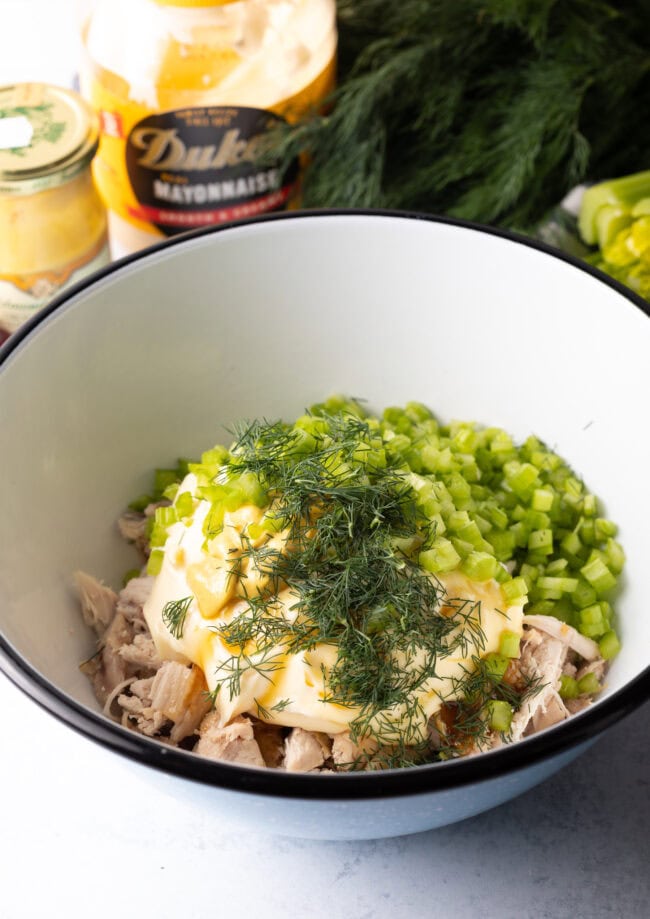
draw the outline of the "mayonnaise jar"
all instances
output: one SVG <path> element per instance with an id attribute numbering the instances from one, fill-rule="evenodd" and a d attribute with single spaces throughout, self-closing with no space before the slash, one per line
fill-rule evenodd
<path id="1" fill-rule="evenodd" d="M 112 254 L 122 256 L 185 230 L 296 206 L 300 170 L 298 161 L 283 169 L 280 163 L 257 163 L 266 131 L 285 120 L 291 122 L 319 107 L 334 87 L 336 40 L 336 0 L 116 0 L 100 0 L 84 29 L 85 60 L 81 75 L 82 92 L 100 114 L 101 142 L 94 168 L 96 181 L 108 208 Z"/>
<path id="2" fill-rule="evenodd" d="M 0 339 L 7 337 L 66 286 L 108 263 L 109 257 L 105 208 L 94 186 L 90 165 L 98 143 L 98 122 L 95 114 L 77 93 L 39 83 L 0 87 Z"/>

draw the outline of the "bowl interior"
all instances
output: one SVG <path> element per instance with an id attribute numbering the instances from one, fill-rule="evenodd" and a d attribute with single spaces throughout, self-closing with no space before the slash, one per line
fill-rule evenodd
<path id="1" fill-rule="evenodd" d="M 628 561 L 619 603 L 624 648 L 611 669 L 608 691 L 613 693 L 649 665 L 645 586 L 648 502 L 639 484 L 650 465 L 650 433 L 639 402 L 650 390 L 650 323 L 637 304 L 586 271 L 532 246 L 473 228 L 394 215 L 324 214 L 257 222 L 183 240 L 118 267 L 68 298 L 13 348 L 0 368 L 0 417 L 2 421 L 2 509 L 0 521 L 0 624 L 6 640 L 51 682 L 80 702 L 98 708 L 77 663 L 94 651 L 93 639 L 83 625 L 71 587 L 71 572 L 80 567 L 119 587 L 123 572 L 134 565 L 135 554 L 116 534 L 115 520 L 129 499 L 147 489 L 151 470 L 230 439 L 226 429 L 241 417 L 291 418 L 333 391 L 365 398 L 374 409 L 415 399 L 427 403 L 441 419 L 462 418 L 502 426 L 521 440 L 533 432 L 562 454 L 604 501 L 608 516 L 618 522 Z"/>

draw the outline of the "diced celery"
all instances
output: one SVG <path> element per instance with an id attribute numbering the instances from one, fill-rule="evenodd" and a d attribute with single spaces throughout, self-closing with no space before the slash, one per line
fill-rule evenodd
<path id="1" fill-rule="evenodd" d="M 495 652 L 490 652 L 483 659 L 485 670 L 490 679 L 495 682 L 499 682 L 503 679 L 510 662 L 510 658 Z"/>
<path id="2" fill-rule="evenodd" d="M 477 581 L 485 581 L 494 578 L 498 564 L 497 560 L 490 554 L 483 552 L 472 551 L 461 563 L 461 570 L 471 579 Z"/>
<path id="3" fill-rule="evenodd" d="M 518 633 L 506 629 L 501 632 L 499 640 L 499 654 L 509 658 L 518 658 L 520 653 L 520 637 Z"/>
<path id="4" fill-rule="evenodd" d="M 583 576 L 591 585 L 599 596 L 611 589 L 616 585 L 616 578 L 608 568 L 601 558 L 597 557 L 592 559 L 580 569 Z"/>
<path id="5" fill-rule="evenodd" d="M 579 695 L 578 682 L 573 677 L 566 675 L 561 676 L 559 693 L 561 698 L 566 700 L 575 698 Z"/>
<path id="6" fill-rule="evenodd" d="M 169 469 L 159 468 L 155 470 L 154 477 L 154 495 L 156 499 L 160 499 L 163 495 L 165 488 L 178 480 L 178 474 L 177 469 Z"/>
<path id="7" fill-rule="evenodd" d="M 608 630 L 602 637 L 599 642 L 599 648 L 601 656 L 606 660 L 610 660 L 618 654 L 620 650 L 620 642 L 614 630 Z"/>
<path id="8" fill-rule="evenodd" d="M 544 512 L 548 511 L 552 508 L 554 499 L 554 493 L 548 489 L 542 488 L 537 488 L 533 493 L 532 501 L 531 505 L 534 510 Z"/>
<path id="9" fill-rule="evenodd" d="M 500 732 L 507 732 L 510 728 L 513 715 L 513 709 L 507 702 L 500 700 L 489 700 L 487 706 L 489 722 L 491 729 Z"/>
<path id="10" fill-rule="evenodd" d="M 514 605 L 524 602 L 528 593 L 528 584 L 524 577 L 519 576 L 506 582 L 501 585 L 502 594 L 507 605 Z"/>
<path id="11" fill-rule="evenodd" d="M 179 519 L 190 516 L 193 512 L 194 508 L 194 500 L 190 492 L 186 491 L 176 497 L 174 505 Z"/>
<path id="12" fill-rule="evenodd" d="M 565 593 L 571 594 L 578 588 L 578 579 L 566 577 L 553 577 L 545 576 L 538 578 L 536 586 L 542 590 L 548 590 L 559 591 L 560 594 Z"/>
<path id="13" fill-rule="evenodd" d="M 531 532 L 528 538 L 528 548 L 536 552 L 546 555 L 552 553 L 553 549 L 553 532 L 549 527 Z"/>
<path id="14" fill-rule="evenodd" d="M 450 541 L 443 537 L 438 537 L 431 548 L 423 551 L 419 554 L 418 559 L 419 564 L 426 570 L 435 574 L 451 571 L 457 568 L 461 560 L 460 556 Z"/>
<path id="15" fill-rule="evenodd" d="M 578 680 L 577 685 L 579 694 L 583 695 L 585 694 L 592 695 L 598 693 L 602 688 L 597 678 L 594 673 L 588 672 Z"/>
<path id="16" fill-rule="evenodd" d="M 162 549 L 153 549 L 149 557 L 147 564 L 147 574 L 154 576 L 160 572 L 164 558 L 164 553 Z"/>

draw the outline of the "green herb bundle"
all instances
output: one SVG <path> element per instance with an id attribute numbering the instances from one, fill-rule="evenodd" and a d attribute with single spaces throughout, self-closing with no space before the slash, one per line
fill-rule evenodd
<path id="1" fill-rule="evenodd" d="M 595 180 L 646 168 L 650 149 L 650 121 L 645 117 L 650 96 L 650 56 L 646 47 L 650 28 L 650 3 L 634 0 L 614 4 L 595 0 L 382 0 L 339 0 L 339 84 L 328 113 L 302 122 L 275 139 L 275 150 L 288 158 L 304 150 L 310 155 L 302 193 L 304 207 L 390 207 L 442 213 L 477 221 L 525 229 L 534 226 L 569 188 L 585 178 Z"/>

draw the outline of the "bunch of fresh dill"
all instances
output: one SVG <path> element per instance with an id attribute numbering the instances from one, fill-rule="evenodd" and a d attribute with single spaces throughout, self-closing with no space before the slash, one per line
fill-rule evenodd
<path id="1" fill-rule="evenodd" d="M 593 180 L 646 168 L 650 147 L 650 121 L 645 117 L 650 93 L 650 5 L 644 0 L 628 0 L 615 4 L 598 0 L 399 0 L 338 0 L 339 36 L 339 84 L 328 113 L 303 121 L 275 139 L 275 151 L 288 158 L 306 150 L 310 155 L 303 188 L 304 207 L 390 207 L 448 214 L 476 221 L 526 229 L 535 225 L 569 188 L 587 177 Z"/>

